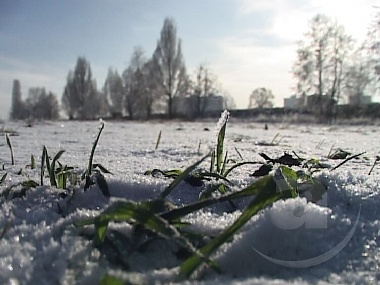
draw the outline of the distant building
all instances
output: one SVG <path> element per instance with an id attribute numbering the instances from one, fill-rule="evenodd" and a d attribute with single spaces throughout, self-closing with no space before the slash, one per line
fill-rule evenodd
<path id="1" fill-rule="evenodd" d="M 200 97 L 195 96 L 177 97 L 173 98 L 173 107 L 177 115 L 189 117 L 197 115 L 206 115 L 209 113 L 221 112 L 224 108 L 224 97 L 216 95 L 210 95 L 212 96 Z"/>
<path id="2" fill-rule="evenodd" d="M 368 105 L 372 103 L 372 96 L 366 95 L 362 95 L 361 94 L 354 96 L 350 96 L 349 99 L 349 105 L 355 105 L 353 106 L 364 105 Z"/>
<path id="3" fill-rule="evenodd" d="M 324 96 L 326 95 L 321 96 L 317 94 L 312 94 L 314 95 L 310 95 L 298 97 L 296 95 L 292 95 L 292 96 L 288 98 L 284 98 L 284 109 L 293 110 L 303 110 L 314 111 L 317 105 L 318 106 L 328 106 L 331 104 L 335 104 L 337 100 L 333 100 L 328 96 Z"/>
<path id="4" fill-rule="evenodd" d="M 297 95 L 292 95 L 292 96 L 288 98 L 284 98 L 284 109 L 287 109 L 294 110 L 298 109 L 304 105 L 303 99 L 296 96 Z"/>

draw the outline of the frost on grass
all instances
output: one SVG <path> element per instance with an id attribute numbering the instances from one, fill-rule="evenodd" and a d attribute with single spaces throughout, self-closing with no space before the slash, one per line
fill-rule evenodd
<path id="1" fill-rule="evenodd" d="M 60 198 L 60 190 L 46 186 L 29 190 L 24 197 L 6 201 L 0 196 L 0 232 L 9 221 L 10 225 L 0 240 L 0 284 L 99 284 L 100 278 L 108 273 L 139 284 L 176 284 L 177 268 L 169 268 L 181 262 L 169 253 L 177 249 L 161 241 L 150 245 L 148 255 L 132 255 L 131 271 L 124 270 L 107 261 L 86 236 L 87 232 L 73 226 L 74 222 L 97 216 L 114 200 L 125 199 L 140 201 L 157 197 L 168 183 L 167 179 L 154 179 L 142 174 L 153 167 L 172 168 L 182 168 L 188 166 L 188 162 L 195 158 L 198 139 L 212 143 L 215 137 L 202 131 L 207 123 L 189 123 L 190 132 L 182 132 L 179 136 L 174 122 L 164 125 L 108 122 L 106 130 L 108 134 L 101 137 L 101 150 L 96 156 L 96 161 L 107 166 L 115 175 L 107 177 L 112 201 L 105 199 L 98 187 L 94 186 L 84 193 L 79 187 L 73 197 Z M 257 215 L 230 241 L 224 245 L 213 257 L 224 272 L 220 275 L 207 270 L 200 281 L 189 280 L 188 284 L 379 284 L 380 254 L 379 248 L 380 220 L 378 212 L 380 205 L 380 169 L 376 165 L 371 176 L 367 175 L 372 162 L 359 159 L 348 163 L 332 173 L 324 172 L 316 176 L 328 188 L 326 200 L 315 204 L 307 202 L 305 198 L 299 198 L 277 202 Z M 23 166 L 29 163 L 30 154 L 39 155 L 43 144 L 53 153 L 61 144 L 66 151 L 62 158 L 63 163 L 85 169 L 87 160 L 84 154 L 91 146 L 94 140 L 90 133 L 97 127 L 98 122 L 66 122 L 64 128 L 59 128 L 60 123 L 23 128 L 12 122 L 9 126 L 18 130 L 19 136 L 11 137 L 17 164 L 22 162 L 23 171 L 17 176 L 18 169 L 12 168 L 8 149 L 4 140 L 0 146 L 0 160 L 9 174 L 1 186 L 0 191 L 16 182 L 39 176 L 38 165 L 35 170 Z M 278 132 L 288 137 L 286 145 L 264 149 L 269 157 L 279 157 L 285 152 L 304 150 L 301 155 L 309 158 L 327 157 L 332 144 L 356 153 L 361 152 L 357 148 L 365 146 L 369 158 L 374 158 L 378 153 L 378 130 L 371 131 L 371 136 L 355 132 L 355 141 L 350 126 L 338 132 L 323 132 L 324 144 L 316 148 L 321 139 L 321 128 L 308 127 L 307 134 L 298 131 L 299 125 L 280 130 L 274 126 L 266 132 L 259 125 L 249 139 L 237 142 L 228 142 L 228 146 L 236 147 L 250 159 L 256 160 L 258 151 L 253 142 L 259 139 L 271 140 Z M 288 260 L 298 260 L 313 257 L 335 247 L 347 234 L 355 223 L 360 207 L 361 211 L 357 229 L 347 246 L 335 257 L 325 263 L 313 267 L 300 269 L 288 268 L 271 263 L 256 252 L 254 248 L 273 258 Z M 202 211 L 187 216 L 187 221 L 192 222 L 192 229 L 206 236 L 215 236 L 224 228 L 234 223 L 240 212 Z M 173 202 L 188 203 L 196 200 L 199 194 L 198 190 L 183 184 L 172 195 Z M 171 142 L 156 153 L 144 151 L 151 150 L 158 129 L 165 129 L 165 137 Z M 244 136 L 250 130 L 246 124 L 228 126 L 230 132 Z M 245 172 L 235 171 L 233 178 L 241 186 L 249 179 Z M 224 111 L 218 124 L 217 133 L 228 119 L 228 112 Z M 311 228 L 317 222 L 327 222 L 327 228 Z M 169 259 L 160 263 L 165 253 Z M 67 137 L 73 138 L 68 145 Z M 187 145 L 190 149 L 184 150 L 183 145 Z M 58 203 L 63 213 L 59 213 Z M 120 223 L 112 227 L 122 227 Z"/>
<path id="2" fill-rule="evenodd" d="M 228 111 L 229 110 L 225 110 L 221 113 L 221 117 L 220 117 L 218 122 L 216 126 L 216 136 L 218 135 L 221 129 L 228 121 L 230 114 Z"/>

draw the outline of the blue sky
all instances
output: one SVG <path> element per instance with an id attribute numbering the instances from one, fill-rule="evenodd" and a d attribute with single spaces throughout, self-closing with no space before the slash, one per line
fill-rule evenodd
<path id="1" fill-rule="evenodd" d="M 121 73 L 128 65 L 134 46 L 141 46 L 145 51 L 147 57 L 151 56 L 155 48 L 165 17 L 172 17 L 177 23 L 177 34 L 182 40 L 182 49 L 188 73 L 194 75 L 196 67 L 205 63 L 217 78 L 220 86 L 234 98 L 238 108 L 247 108 L 250 93 L 257 87 L 271 88 L 276 97 L 276 106 L 282 106 L 284 97 L 291 95 L 294 84 L 290 71 L 295 58 L 296 43 L 308 29 L 308 21 L 318 13 L 324 13 L 346 27 L 346 31 L 359 41 L 363 40 L 375 11 L 373 7 L 377 1 L 369 0 L 172 0 L 40 0 L 0 0 L 0 118 L 6 119 L 9 115 L 13 79 L 20 79 L 23 97 L 26 98 L 29 87 L 44 87 L 57 95 L 60 100 L 65 84 L 68 71 L 74 69 L 78 56 L 85 56 L 90 63 L 99 88 L 102 87 L 109 67 L 115 68 Z"/>

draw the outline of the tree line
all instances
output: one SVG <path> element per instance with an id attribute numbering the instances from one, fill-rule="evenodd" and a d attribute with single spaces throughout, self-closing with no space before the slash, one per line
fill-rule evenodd
<path id="1" fill-rule="evenodd" d="M 183 55 L 181 39 L 177 38 L 177 29 L 174 20 L 167 17 L 164 22 L 156 48 L 152 56 L 147 58 L 144 51 L 141 47 L 135 47 L 128 66 L 121 74 L 113 68 L 109 68 L 103 87 L 99 91 L 96 81 L 93 77 L 89 61 L 84 57 L 78 57 L 74 70 L 68 72 L 64 89 L 61 99 L 61 109 L 69 119 L 87 120 L 102 117 L 120 118 L 126 116 L 130 119 L 150 119 L 154 113 L 165 113 L 170 120 L 177 116 L 175 102 L 177 98 L 190 96 L 195 99 L 188 102 L 193 117 L 200 117 L 205 115 L 207 102 L 206 98 L 222 94 L 224 92 L 218 86 L 217 80 L 206 65 L 201 64 L 196 72 L 194 81 L 191 79 L 187 72 Z M 28 98 L 24 103 L 21 99 L 20 84 L 18 80 L 13 83 L 11 119 L 23 119 L 31 117 L 37 119 L 53 119 L 58 118 L 59 112 L 56 95 L 49 93 L 48 98 L 56 100 L 53 102 L 44 101 L 46 96 L 42 94 L 44 89 L 38 88 L 39 93 L 35 90 L 29 90 Z M 53 111 L 54 115 L 29 111 L 39 108 L 37 102 L 46 103 L 45 107 Z M 225 95 L 225 103 L 231 106 L 233 103 L 230 96 Z M 54 104 L 54 108 L 49 107 Z"/>
<path id="2" fill-rule="evenodd" d="M 378 12 L 373 22 L 369 29 L 367 38 L 357 47 L 353 38 L 345 32 L 344 27 L 326 16 L 319 14 L 312 18 L 310 22 L 309 31 L 305 34 L 305 38 L 298 43 L 297 56 L 292 69 L 293 75 L 296 81 L 295 92 L 298 97 L 302 99 L 300 102 L 308 101 L 306 105 L 310 108 L 321 122 L 327 122 L 331 123 L 337 117 L 337 108 L 338 104 L 344 102 L 356 105 L 360 105 L 363 100 L 364 95 L 375 94 L 377 89 L 380 78 L 380 12 Z"/>
<path id="3" fill-rule="evenodd" d="M 126 116 L 130 119 L 150 119 L 154 113 L 164 113 L 170 119 L 177 115 L 175 100 L 191 96 L 192 100 L 186 101 L 192 117 L 203 117 L 207 111 L 207 98 L 223 93 L 210 69 L 203 64 L 198 67 L 192 79 L 187 72 L 183 55 L 181 39 L 177 38 L 177 28 L 173 19 L 167 17 L 164 22 L 156 48 L 151 57 L 147 58 L 142 47 L 135 47 L 130 59 L 129 66 L 121 73 L 110 67 L 103 86 L 99 91 L 96 81 L 93 77 L 90 64 L 85 57 L 78 57 L 74 70 L 68 72 L 60 106 L 62 110 L 68 118 L 81 120 L 94 119 L 101 117 L 120 118 Z M 295 60 L 291 71 L 296 82 L 294 89 L 296 95 L 311 108 L 316 116 L 322 121 L 332 121 L 336 115 L 337 105 L 344 101 L 359 102 L 365 93 L 374 93 L 380 80 L 380 13 L 376 14 L 374 24 L 370 27 L 367 39 L 356 49 L 354 39 L 345 32 L 344 27 L 324 15 L 319 14 L 311 19 L 309 30 L 298 44 Z M 56 95 L 41 88 L 31 88 L 25 101 L 21 100 L 20 81 L 14 80 L 12 95 L 11 119 L 57 119 L 59 115 L 59 105 Z M 250 96 L 248 108 L 273 108 L 274 94 L 269 88 L 260 87 L 253 90 Z M 232 98 L 225 94 L 224 101 L 230 107 L 234 105 Z"/>
<path id="4" fill-rule="evenodd" d="M 373 95 L 379 87 L 380 77 L 380 13 L 379 11 L 369 29 L 367 38 L 357 48 L 353 38 L 345 32 L 344 27 L 323 14 L 314 15 L 309 24 L 309 29 L 302 40 L 298 42 L 295 60 L 292 67 L 292 73 L 296 83 L 294 91 L 300 102 L 299 111 L 312 111 L 319 121 L 331 123 L 337 116 L 338 104 L 345 103 L 352 105 L 361 105 L 364 96 L 369 94 Z M 270 89 L 261 86 L 252 91 L 249 100 L 248 109 L 255 108 L 273 108 L 274 95 Z"/>

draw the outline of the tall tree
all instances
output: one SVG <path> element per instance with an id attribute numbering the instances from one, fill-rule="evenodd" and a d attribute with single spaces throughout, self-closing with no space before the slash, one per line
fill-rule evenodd
<path id="1" fill-rule="evenodd" d="M 123 115 L 124 97 L 124 93 L 123 79 L 116 70 L 109 68 L 107 77 L 103 88 L 104 96 L 106 96 L 109 107 L 110 112 L 112 117 L 120 117 Z"/>
<path id="2" fill-rule="evenodd" d="M 297 81 L 297 91 L 300 96 L 311 95 L 316 95 L 315 108 L 320 118 L 330 119 L 333 117 L 334 109 L 339 98 L 342 86 L 342 81 L 344 77 L 344 67 L 349 56 L 349 52 L 352 48 L 352 39 L 346 35 L 343 27 L 332 21 L 324 15 L 318 14 L 310 21 L 310 29 L 306 34 L 306 40 L 299 42 L 297 53 L 297 59 L 293 67 L 293 73 Z"/>
<path id="3" fill-rule="evenodd" d="M 191 98 L 190 102 L 191 106 L 189 106 L 192 114 L 197 117 L 200 117 L 204 115 L 206 110 L 209 103 L 208 97 L 217 95 L 217 93 L 221 93 L 216 86 L 216 81 L 215 77 L 211 74 L 210 69 L 202 64 L 197 68 L 196 73 L 195 80 L 190 84 L 191 88 L 190 95 L 191 93 Z"/>
<path id="4" fill-rule="evenodd" d="M 367 53 L 365 48 L 362 47 L 353 54 L 350 65 L 347 68 L 345 72 L 345 77 L 344 88 L 343 93 L 348 100 L 352 104 L 359 105 L 362 103 L 363 95 L 375 93 L 376 85 L 375 87 L 376 79 L 376 75 L 373 71 L 371 56 Z"/>
<path id="5" fill-rule="evenodd" d="M 188 87 L 188 79 L 186 73 L 186 69 L 181 48 L 181 40 L 177 38 L 177 30 L 173 19 L 165 18 L 160 38 L 158 41 L 156 49 L 153 56 L 156 70 L 156 74 L 159 78 L 159 85 L 157 86 L 167 99 L 167 108 L 168 116 L 170 119 L 174 117 L 173 102 L 173 98 L 186 94 Z"/>
<path id="6" fill-rule="evenodd" d="M 273 106 L 273 102 L 274 96 L 271 90 L 261 87 L 263 88 L 258 88 L 256 89 L 251 93 L 248 108 L 252 108 L 256 107 L 260 109 L 267 108 L 272 108 Z"/>
<path id="7" fill-rule="evenodd" d="M 147 92 L 146 87 L 146 76 L 144 67 L 146 63 L 146 58 L 145 58 L 143 49 L 140 47 L 135 47 L 132 55 L 130 61 L 128 68 L 123 72 L 123 76 L 125 93 L 125 108 L 128 114 L 130 119 L 134 119 L 137 116 L 141 116 L 144 97 L 145 93 Z"/>
<path id="8" fill-rule="evenodd" d="M 70 71 L 67 77 L 67 81 L 62 98 L 62 106 L 69 118 L 74 119 L 92 119 L 98 117 L 100 106 L 100 97 L 96 87 L 96 81 L 92 79 L 92 74 L 89 62 L 83 57 L 78 57 L 74 72 Z"/>
<path id="9" fill-rule="evenodd" d="M 10 119 L 13 120 L 25 119 L 24 109 L 24 105 L 22 100 L 21 85 L 19 80 L 15 79 L 13 82 L 12 95 L 12 102 L 10 115 Z"/>
<path id="10" fill-rule="evenodd" d="M 55 120 L 59 118 L 59 110 L 58 101 L 55 95 L 51 92 L 47 93 L 45 88 L 38 87 L 34 87 L 29 89 L 28 96 L 25 103 L 26 108 L 29 119 L 44 120 Z"/>
<path id="11" fill-rule="evenodd" d="M 366 44 L 369 51 L 370 51 L 371 57 L 371 62 L 373 69 L 373 71 L 376 76 L 378 80 L 379 83 L 380 81 L 380 7 L 376 7 L 376 13 L 374 19 L 369 28 L 369 30 Z"/>
<path id="12" fill-rule="evenodd" d="M 155 105 L 159 102 L 162 95 L 160 91 L 158 78 L 160 78 L 156 73 L 154 59 L 152 58 L 145 63 L 143 67 L 144 80 L 145 88 L 145 92 L 143 92 L 143 98 L 141 102 L 141 107 L 143 111 L 144 115 L 146 119 L 150 119 L 154 109 Z"/>

